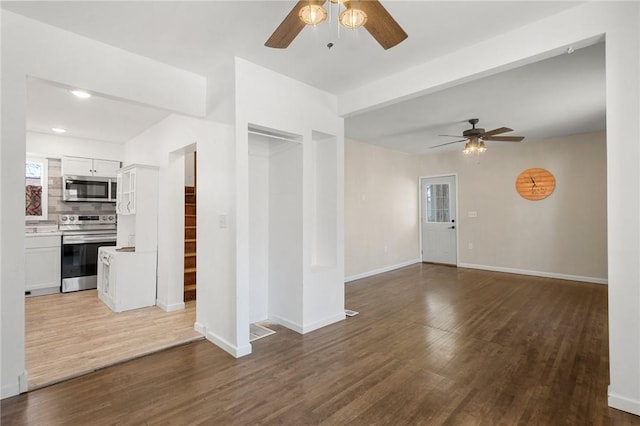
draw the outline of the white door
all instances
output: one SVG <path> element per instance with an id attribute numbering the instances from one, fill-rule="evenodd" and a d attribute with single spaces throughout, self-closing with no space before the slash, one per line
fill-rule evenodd
<path id="1" fill-rule="evenodd" d="M 420 178 L 421 198 L 421 207 L 422 261 L 427 262 L 457 265 L 457 236 L 456 205 L 456 185 L 455 176 L 442 176 L 444 177 Z"/>

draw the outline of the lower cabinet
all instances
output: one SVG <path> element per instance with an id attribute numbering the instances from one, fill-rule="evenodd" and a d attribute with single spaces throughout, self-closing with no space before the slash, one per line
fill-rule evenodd
<path id="1" fill-rule="evenodd" d="M 97 279 L 98 295 L 101 301 L 115 312 L 120 312 L 155 305 L 156 297 L 156 251 L 136 252 L 120 252 L 114 247 L 100 247 L 98 253 L 98 270 Z"/>
<path id="2" fill-rule="evenodd" d="M 60 292 L 61 278 L 61 235 L 47 235 L 27 234 L 25 241 L 25 260 L 26 264 L 25 273 L 25 295 L 40 295 Z"/>

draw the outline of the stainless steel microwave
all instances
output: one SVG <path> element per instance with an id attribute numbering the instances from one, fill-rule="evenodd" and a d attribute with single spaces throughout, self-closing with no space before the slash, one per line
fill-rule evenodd
<path id="1" fill-rule="evenodd" d="M 116 203 L 116 178 L 99 177 L 89 176 L 75 176 L 65 175 L 63 178 L 63 200 L 75 202 L 103 202 Z"/>

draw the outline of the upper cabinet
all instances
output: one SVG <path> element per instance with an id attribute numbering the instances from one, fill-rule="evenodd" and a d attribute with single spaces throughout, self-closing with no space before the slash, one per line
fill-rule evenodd
<path id="1" fill-rule="evenodd" d="M 111 177 L 116 177 L 117 173 L 120 168 L 120 162 L 118 161 L 96 159 L 79 157 L 62 157 L 62 175 L 88 176 Z"/>
<path id="2" fill-rule="evenodd" d="M 119 214 L 136 214 L 136 175 L 137 167 L 128 167 L 123 169 L 118 174 L 117 179 L 116 212 Z"/>

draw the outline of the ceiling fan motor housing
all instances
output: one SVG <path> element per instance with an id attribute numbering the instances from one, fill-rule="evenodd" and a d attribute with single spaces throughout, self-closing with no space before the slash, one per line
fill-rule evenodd
<path id="1" fill-rule="evenodd" d="M 467 138 L 471 138 L 475 137 L 478 138 L 485 133 L 485 129 L 481 128 L 476 128 L 475 126 L 479 121 L 479 119 L 475 118 L 467 121 L 472 125 L 472 129 L 465 130 L 462 135 Z"/>
<path id="2" fill-rule="evenodd" d="M 475 137 L 479 137 L 485 133 L 485 129 L 481 128 L 475 128 L 471 129 L 468 129 L 463 132 L 463 136 L 468 138 Z"/>

